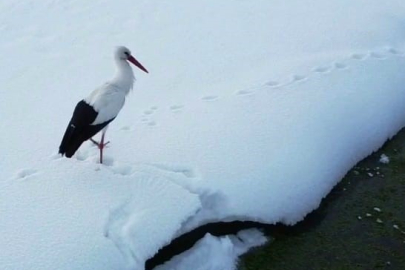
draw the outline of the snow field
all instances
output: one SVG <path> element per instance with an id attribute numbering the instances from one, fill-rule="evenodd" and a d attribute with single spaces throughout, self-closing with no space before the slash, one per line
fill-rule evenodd
<path id="1" fill-rule="evenodd" d="M 337 1 L 246 1 L 236 0 L 191 2 L 182 0 L 167 2 L 158 1 L 102 0 L 87 2 L 77 0 L 11 1 L 0 1 L 1 62 L 0 120 L 0 237 L 0 269 L 14 270 L 27 269 L 121 269 L 139 267 L 172 239 L 205 223 L 236 220 L 251 220 L 269 223 L 295 224 L 316 207 L 352 165 L 378 148 L 404 126 L 405 82 L 405 36 L 404 31 L 405 1 L 393 0 L 382 3 L 376 0 Z M 111 142 L 106 152 L 106 165 L 97 164 L 98 148 L 85 143 L 71 161 L 56 155 L 57 147 L 75 104 L 112 75 L 112 50 L 115 45 L 127 45 L 151 74 L 136 73 L 135 92 L 127 99 L 124 109 L 106 133 Z M 215 237 L 207 235 L 192 248 L 158 269 L 235 269 L 236 258 L 250 247 L 265 243 L 264 237 L 255 229 L 237 236 Z"/>

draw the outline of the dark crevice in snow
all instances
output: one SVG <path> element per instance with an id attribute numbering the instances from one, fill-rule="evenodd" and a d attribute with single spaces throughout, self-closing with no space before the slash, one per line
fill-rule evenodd
<path id="1" fill-rule="evenodd" d="M 263 224 L 255 222 L 249 222 L 236 221 L 232 222 L 221 222 L 206 224 L 178 237 L 173 240 L 167 245 L 161 249 L 151 258 L 146 261 L 145 266 L 145 270 L 151 270 L 155 267 L 169 260 L 173 257 L 193 247 L 194 244 L 208 233 L 209 233 L 215 236 L 219 236 L 235 234 L 244 229 L 255 228 L 264 226 Z"/>
<path id="2" fill-rule="evenodd" d="M 169 244 L 160 249 L 154 256 L 146 261 L 145 266 L 145 270 L 152 270 L 157 266 L 166 262 L 173 258 L 173 257 L 182 253 L 193 247 L 196 242 L 203 238 L 208 233 L 214 236 L 234 235 L 242 230 L 255 228 L 262 230 L 265 234 L 269 236 L 294 234 L 298 234 L 315 228 L 322 220 L 325 215 L 321 209 L 312 212 L 302 221 L 293 226 L 289 226 L 281 224 L 271 225 L 258 222 L 246 221 L 221 222 L 211 223 L 201 226 L 172 240 Z"/>

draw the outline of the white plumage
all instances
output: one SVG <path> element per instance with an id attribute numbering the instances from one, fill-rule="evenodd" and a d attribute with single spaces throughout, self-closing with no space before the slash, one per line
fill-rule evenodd
<path id="1" fill-rule="evenodd" d="M 127 48 L 123 47 L 118 47 L 114 56 L 117 70 L 113 79 L 96 89 L 86 98 L 84 100 L 95 109 L 98 115 L 92 125 L 103 123 L 116 117 L 124 105 L 126 96 L 133 87 L 135 77 L 132 69 L 127 61 L 127 55 L 132 53 Z"/>

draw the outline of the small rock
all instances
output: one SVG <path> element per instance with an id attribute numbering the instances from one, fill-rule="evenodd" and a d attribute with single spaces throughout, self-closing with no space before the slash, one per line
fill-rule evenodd
<path id="1" fill-rule="evenodd" d="M 359 174 L 361 173 L 356 170 L 355 170 L 352 172 L 356 175 L 361 175 Z"/>
<path id="2" fill-rule="evenodd" d="M 371 217 L 372 215 L 373 214 L 367 213 L 366 212 L 366 217 Z"/>
<path id="3" fill-rule="evenodd" d="M 377 207 L 372 208 L 377 212 L 381 212 L 381 209 Z"/>
<path id="4" fill-rule="evenodd" d="M 377 170 L 376 175 L 380 175 L 380 171 L 379 173 Z"/>
<path id="5" fill-rule="evenodd" d="M 393 228 L 399 230 L 399 226 L 395 224 L 394 223 Z"/>
<path id="6" fill-rule="evenodd" d="M 392 264 L 390 263 L 392 262 L 388 261 L 387 260 L 386 265 L 390 266 Z"/>
<path id="7" fill-rule="evenodd" d="M 366 168 L 366 171 L 369 171 L 370 169 L 371 168 Z"/>
<path id="8" fill-rule="evenodd" d="M 375 176 L 371 173 L 369 173 L 367 174 L 371 177 Z"/>
<path id="9" fill-rule="evenodd" d="M 384 222 L 382 220 L 378 218 L 376 221 L 376 222 L 381 224 L 382 223 Z"/>
<path id="10" fill-rule="evenodd" d="M 362 217 L 360 216 L 356 217 L 359 219 L 357 220 L 362 220 Z"/>

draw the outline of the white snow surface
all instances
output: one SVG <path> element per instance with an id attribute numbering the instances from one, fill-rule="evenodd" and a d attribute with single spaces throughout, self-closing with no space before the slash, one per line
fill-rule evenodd
<path id="1" fill-rule="evenodd" d="M 401 0 L 380 1 L 374 0 L 279 0 L 169 1 L 145 0 L 93 1 L 63 0 L 23 1 L 5 0 L 0 2 L 0 83 L 0 169 L 0 269 L 14 270 L 21 269 L 123 269 L 141 265 L 161 247 L 177 236 L 207 222 L 238 220 L 252 220 L 270 223 L 294 224 L 319 205 L 321 200 L 356 162 L 373 152 L 405 125 L 405 2 Z M 116 45 L 126 45 L 150 73 L 134 70 L 137 81 L 122 110 L 106 134 L 111 143 L 106 151 L 106 165 L 98 165 L 98 149 L 87 142 L 70 161 L 55 154 L 76 102 L 113 76 L 113 50 Z M 194 269 L 218 269 L 208 263 L 204 254 L 223 254 L 224 269 L 234 269 L 238 245 L 231 237 L 214 238 L 208 234 L 194 248 L 163 267 L 182 269 L 194 262 Z"/>

